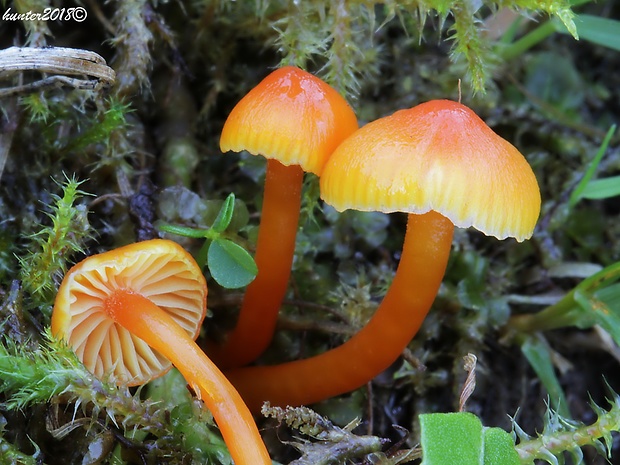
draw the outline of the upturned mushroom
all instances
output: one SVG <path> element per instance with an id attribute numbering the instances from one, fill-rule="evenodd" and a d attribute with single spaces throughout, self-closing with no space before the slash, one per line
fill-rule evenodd
<path id="1" fill-rule="evenodd" d="M 130 385 L 143 384 L 168 371 L 173 364 L 183 375 L 194 392 L 202 399 L 213 415 L 236 464 L 272 464 L 251 414 L 236 390 L 194 342 L 206 313 L 207 286 L 200 269 L 192 257 L 176 243 L 166 240 L 155 239 L 126 246 L 87 258 L 69 270 L 60 286 L 53 310 L 51 328 L 54 335 L 67 341 L 87 368 L 98 377 L 109 377 L 119 383 Z"/>
<path id="2" fill-rule="evenodd" d="M 236 325 L 222 345 L 210 344 L 207 351 L 221 367 L 235 367 L 251 363 L 267 348 L 273 336 L 279 310 L 287 289 L 293 258 L 300 210 L 302 185 L 304 170 L 320 175 L 329 156 L 338 145 L 358 128 L 356 116 L 344 98 L 334 89 L 318 78 L 300 69 L 288 66 L 272 72 L 243 98 L 233 109 L 226 121 L 221 134 L 220 147 L 223 152 L 245 150 L 254 155 L 262 155 L 268 159 L 263 202 L 255 258 L 259 274 L 247 287 Z"/>
<path id="3" fill-rule="evenodd" d="M 459 103 L 446 100 L 437 100 L 421 104 L 367 124 L 344 141 L 334 152 L 327 163 L 320 180 L 322 198 L 338 210 L 353 209 L 364 211 L 408 212 L 408 223 L 399 265 L 389 290 L 372 318 L 360 331 L 340 346 L 314 357 L 273 366 L 246 367 L 225 372 L 252 410 L 257 411 L 264 400 L 277 405 L 299 405 L 312 403 L 361 387 L 395 362 L 420 327 L 436 296 L 445 271 L 451 246 L 454 226 L 475 228 L 499 239 L 513 237 L 520 241 L 531 237 L 540 211 L 541 198 L 535 175 L 523 156 L 515 147 L 492 131 L 472 110 Z"/>

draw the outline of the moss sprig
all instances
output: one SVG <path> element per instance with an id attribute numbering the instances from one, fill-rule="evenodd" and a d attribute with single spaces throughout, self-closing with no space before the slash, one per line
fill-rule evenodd
<path id="1" fill-rule="evenodd" d="M 377 436 L 357 435 L 351 431 L 359 424 L 356 420 L 343 428 L 338 427 L 326 418 L 306 407 L 291 407 L 283 408 L 271 406 L 266 402 L 262 409 L 263 415 L 274 418 L 280 422 L 316 440 L 316 442 L 311 442 L 307 440 L 301 440 L 290 443 L 302 453 L 301 457 L 288 465 L 324 465 L 347 462 L 352 459 L 362 457 L 380 451 L 385 441 Z"/>
<path id="2" fill-rule="evenodd" d="M 454 23 L 449 32 L 454 43 L 451 53 L 452 60 L 456 62 L 463 57 L 467 65 L 467 69 L 466 78 L 470 80 L 472 88 L 477 91 L 483 91 L 489 76 L 489 65 L 491 61 L 491 55 L 488 41 L 485 41 L 481 33 L 482 24 L 475 11 L 471 2 L 456 2 L 451 11 L 454 19 Z"/>
<path id="3" fill-rule="evenodd" d="M 329 0 L 324 2 L 269 2 L 273 10 L 279 11 L 272 25 L 278 35 L 274 44 L 283 57 L 280 65 L 293 65 L 303 68 L 314 62 L 322 66 L 320 73 L 325 80 L 349 98 L 356 98 L 359 93 L 362 74 L 377 73 L 382 51 L 380 42 L 375 37 L 377 29 L 375 23 L 379 18 L 382 27 L 398 18 L 408 34 L 424 37 L 424 26 L 429 16 L 437 16 L 441 31 L 448 25 L 447 36 L 452 41 L 451 58 L 455 63 L 463 60 L 466 64 L 466 74 L 474 91 L 483 92 L 490 77 L 493 60 L 490 45 L 482 33 L 484 28 L 481 18 L 482 14 L 505 7 L 520 10 L 527 14 L 547 14 L 559 18 L 571 34 L 578 37 L 569 0 L 548 0 L 541 2 L 533 0 L 485 0 L 478 5 L 466 0 L 386 0 L 378 10 L 376 1 Z M 413 21 L 403 21 L 403 17 L 410 17 Z"/>
<path id="4" fill-rule="evenodd" d="M 5 418 L 0 416 L 0 456 L 3 464 L 34 465 L 38 465 L 40 462 L 40 449 L 34 443 L 35 449 L 34 454 L 30 455 L 24 453 L 3 437 L 6 424 L 7 423 Z"/>
<path id="5" fill-rule="evenodd" d="M 496 1 L 499 7 L 509 7 L 539 13 L 545 13 L 551 16 L 555 16 L 561 21 L 568 31 L 575 39 L 579 38 L 576 26 L 574 22 L 575 14 L 571 8 L 572 4 L 571 0 L 507 0 Z"/>
<path id="6" fill-rule="evenodd" d="M 21 98 L 20 103 L 25 109 L 31 124 L 47 124 L 48 120 L 53 116 L 48 99 L 46 98 L 44 93 L 32 93 Z"/>
<path id="7" fill-rule="evenodd" d="M 18 258 L 20 267 L 20 276 L 22 280 L 24 290 L 32 297 L 34 305 L 41 305 L 43 313 L 48 313 L 52 303 L 55 289 L 55 279 L 61 276 L 66 271 L 68 260 L 76 253 L 84 252 L 84 246 L 87 240 L 93 237 L 93 231 L 87 219 L 87 207 L 83 204 L 77 204 L 78 199 L 88 194 L 78 188 L 83 183 L 72 177 L 66 177 L 64 182 L 59 183 L 62 190 L 62 195 L 53 194 L 54 204 L 49 206 L 50 211 L 46 213 L 51 220 L 51 224 L 28 236 L 27 250 L 32 252 Z"/>
<path id="8" fill-rule="evenodd" d="M 363 2 L 344 0 L 331 0 L 327 2 L 291 2 L 285 14 L 280 15 L 272 24 L 278 35 L 275 41 L 276 46 L 282 55 L 281 66 L 291 65 L 306 69 L 310 63 L 314 62 L 320 66 L 319 74 L 327 82 L 348 98 L 355 99 L 359 95 L 361 77 L 377 73 L 377 47 L 371 46 L 375 21 L 374 6 L 373 2 Z"/>
<path id="9" fill-rule="evenodd" d="M 190 457 L 194 457 L 196 463 L 206 461 L 230 465 L 230 457 L 223 441 L 212 427 L 214 421 L 187 392 L 185 383 L 181 376 L 165 377 L 177 386 L 174 391 L 176 398 L 164 403 L 160 397 L 144 399 L 144 391 L 140 390 L 132 394 L 127 387 L 119 386 L 96 377 L 85 368 L 71 348 L 64 342 L 55 338 L 46 330 L 44 343 L 28 349 L 7 338 L 0 339 L 0 393 L 5 401 L 0 405 L 7 410 L 26 410 L 32 406 L 49 402 L 68 406 L 68 411 L 72 413 L 70 423 L 55 428 L 55 435 L 60 438 L 78 426 L 98 425 L 120 429 L 125 436 L 127 444 L 133 444 L 152 460 L 168 460 L 177 457 L 178 463 L 184 463 Z M 24 454 L 7 441 L 3 442 L 0 415 L 0 455 L 5 450 L 19 458 Z M 163 387 L 171 387 L 162 378 Z M 30 464 L 28 455 L 23 464 Z M 148 387 L 146 393 L 153 392 Z"/>
<path id="10" fill-rule="evenodd" d="M 46 37 L 52 35 L 48 25 L 48 21 L 40 19 L 28 20 L 21 22 L 27 33 L 27 45 L 37 47 L 45 46 L 47 43 Z M 51 2 L 47 0 L 16 0 L 14 3 L 15 9 L 18 13 L 37 12 L 43 12 L 47 8 L 51 6 Z"/>
<path id="11" fill-rule="evenodd" d="M 150 47 L 153 41 L 153 35 L 147 24 L 146 12 L 150 7 L 146 0 L 115 1 L 116 11 L 112 21 L 116 29 L 115 37 L 111 42 L 116 47 L 117 53 L 113 64 L 116 71 L 116 94 L 121 98 L 128 97 L 142 90 L 148 91 L 150 87 L 149 79 L 152 62 Z"/>
<path id="12" fill-rule="evenodd" d="M 78 152 L 83 150 L 88 146 L 94 144 L 103 144 L 105 148 L 109 146 L 111 136 L 116 132 L 128 130 L 128 124 L 126 118 L 126 114 L 132 111 L 130 104 L 126 104 L 113 97 L 104 102 L 98 114 L 94 124 L 86 129 L 70 141 L 62 150 L 64 153 Z"/>
<path id="13" fill-rule="evenodd" d="M 315 56 L 323 53 L 329 48 L 329 37 L 322 25 L 326 18 L 326 13 L 324 5 L 319 5 L 312 2 L 291 2 L 286 13 L 272 22 L 272 27 L 278 34 L 275 40 L 275 46 L 282 55 L 280 66 L 289 65 L 307 69 L 308 62 Z"/>
<path id="14" fill-rule="evenodd" d="M 116 425 L 128 430 L 137 426 L 160 435 L 167 431 L 164 412 L 151 402 L 139 400 L 139 395 L 131 395 L 128 390 L 100 380 L 86 370 L 73 351 L 63 342 L 56 339 L 47 331 L 45 335 L 47 342 L 33 350 L 25 351 L 13 341 L 6 339 L 0 343 L 0 391 L 7 397 L 2 406 L 7 410 L 25 409 L 33 405 L 48 402 L 52 399 L 62 396 L 63 402 L 74 403 L 76 413 L 80 407 L 90 407 L 94 419 L 99 413 L 105 411 L 109 419 Z"/>
<path id="15" fill-rule="evenodd" d="M 597 420 L 589 425 L 563 417 L 555 410 L 548 408 L 545 419 L 543 431 L 535 439 L 523 431 L 513 418 L 513 435 L 520 441 L 516 448 L 523 464 L 534 464 L 534 460 L 543 460 L 552 465 L 558 465 L 564 462 L 563 456 L 565 452 L 572 456 L 573 463 L 583 463 L 583 446 L 592 446 L 601 455 L 610 459 L 613 442 L 611 433 L 620 431 L 620 395 L 610 389 L 609 410 L 608 411 L 591 401 L 591 407 L 597 416 Z"/>

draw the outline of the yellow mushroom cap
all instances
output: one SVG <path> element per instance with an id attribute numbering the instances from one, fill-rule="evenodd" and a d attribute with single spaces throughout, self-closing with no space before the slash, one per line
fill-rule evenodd
<path id="1" fill-rule="evenodd" d="M 171 316 L 194 340 L 197 336 L 206 313 L 207 286 L 202 272 L 190 254 L 173 241 L 154 239 L 133 244 L 87 258 L 70 269 L 59 288 L 54 307 L 51 326 L 54 335 L 67 341 L 87 368 L 98 377 L 110 376 L 113 380 L 130 385 L 142 384 L 168 371 L 172 365 L 169 360 L 151 348 L 143 341 L 115 322 L 104 311 L 105 300 L 117 290 L 128 290 L 146 297 Z"/>
<path id="2" fill-rule="evenodd" d="M 541 199 L 537 181 L 531 168 L 523 156 L 515 147 L 492 131 L 472 110 L 459 103 L 446 100 L 434 100 L 393 114 L 365 125 L 342 143 L 334 152 L 327 163 L 320 180 L 321 196 L 326 202 L 341 211 L 347 209 L 389 212 L 400 211 L 419 214 L 434 210 L 449 218 L 457 227 L 472 227 L 498 238 L 515 237 L 519 242 L 531 236 L 540 212 Z"/>
<path id="3" fill-rule="evenodd" d="M 320 174 L 328 157 L 341 141 L 358 129 L 357 119 L 353 111 L 346 101 L 337 91 L 320 79 L 300 69 L 289 66 L 278 69 L 270 74 L 253 89 L 235 106 L 225 122 L 220 141 L 220 147 L 223 152 L 231 150 L 237 152 L 245 150 L 255 155 L 262 155 L 267 158 L 275 159 L 285 165 L 299 165 L 306 171 Z"/>

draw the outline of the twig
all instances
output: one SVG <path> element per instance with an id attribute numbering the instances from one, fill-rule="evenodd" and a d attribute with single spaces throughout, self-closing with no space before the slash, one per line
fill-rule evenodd
<path id="1" fill-rule="evenodd" d="M 85 50 L 60 47 L 10 47 L 0 51 L 0 78 L 3 79 L 12 77 L 26 71 L 36 71 L 53 75 L 41 80 L 8 88 L 0 89 L 0 98 L 16 94 L 65 84 L 75 88 L 84 89 L 92 89 L 104 86 L 114 85 L 116 78 L 114 70 L 108 66 L 101 56 L 93 52 Z M 83 79 L 71 78 L 66 76 L 86 76 L 95 79 Z"/>

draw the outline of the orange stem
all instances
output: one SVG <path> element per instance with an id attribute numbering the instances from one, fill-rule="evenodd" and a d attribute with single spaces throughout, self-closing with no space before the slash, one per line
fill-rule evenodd
<path id="1" fill-rule="evenodd" d="M 230 368 L 246 365 L 255 360 L 269 345 L 274 334 L 279 310 L 288 286 L 293 258 L 300 211 L 303 170 L 297 165 L 286 166 L 275 160 L 269 159 L 267 165 L 263 204 L 255 257 L 258 270 L 258 275 L 247 287 L 236 326 L 222 345 L 209 345 L 207 351 L 219 367 Z"/>
<path id="2" fill-rule="evenodd" d="M 229 449 L 235 464 L 240 465 L 260 464 L 271 465 L 271 461 L 253 418 L 241 397 L 223 374 L 195 343 L 187 333 L 166 313 L 144 296 L 129 290 L 117 290 L 106 300 L 105 310 L 113 320 L 144 341 L 171 361 L 174 366 L 181 372 L 188 383 L 200 397 L 211 412 Z"/>
<path id="3" fill-rule="evenodd" d="M 419 329 L 435 298 L 444 275 L 450 251 L 454 227 L 450 220 L 432 211 L 422 215 L 410 214 L 401 259 L 392 283 L 384 299 L 372 318 L 364 328 L 342 345 L 319 355 L 306 359 L 273 366 L 258 366 L 239 368 L 226 371 L 227 376 L 243 397 L 251 411 L 259 412 L 264 400 L 280 406 L 309 404 L 359 388 L 389 367 L 399 356 Z"/>

